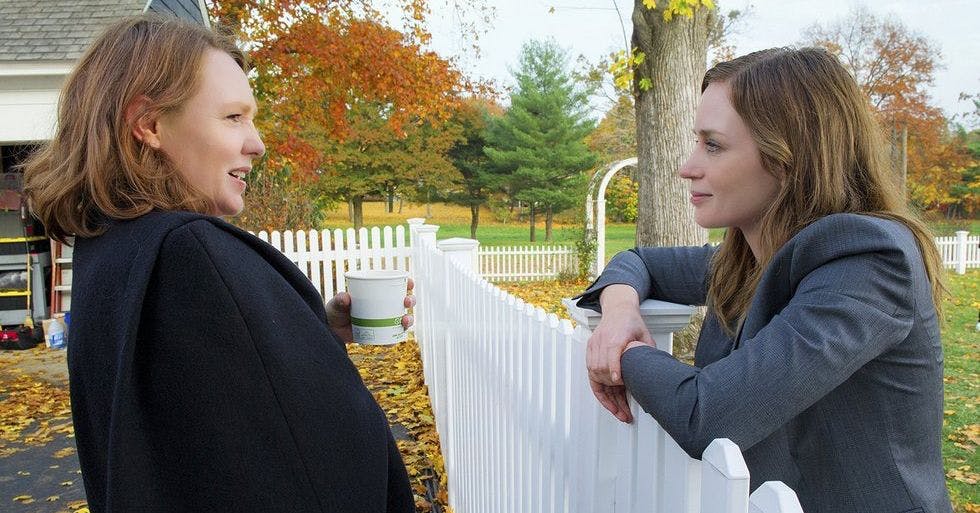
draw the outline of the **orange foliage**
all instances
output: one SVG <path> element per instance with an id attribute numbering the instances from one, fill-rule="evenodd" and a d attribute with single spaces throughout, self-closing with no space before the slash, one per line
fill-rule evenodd
<path id="1" fill-rule="evenodd" d="M 403 5 L 405 34 L 385 25 L 380 14 L 370 7 L 370 3 L 345 0 L 220 0 L 212 3 L 212 15 L 237 31 L 250 52 L 254 66 L 254 86 L 260 105 L 259 126 L 264 135 L 269 154 L 269 166 L 290 166 L 299 176 L 311 178 L 331 162 L 331 155 L 325 151 L 324 143 L 342 142 L 358 134 L 352 133 L 351 109 L 356 102 L 378 105 L 377 115 L 385 121 L 381 129 L 396 137 L 403 137 L 409 126 L 427 121 L 440 123 L 449 117 L 458 92 L 466 85 L 460 73 L 447 61 L 421 47 L 429 38 L 423 24 L 427 8 L 425 0 L 404 0 Z"/>
<path id="2" fill-rule="evenodd" d="M 954 201 L 950 193 L 952 187 L 960 178 L 962 169 L 970 164 L 969 154 L 950 136 L 942 110 L 932 105 L 926 89 L 933 81 L 940 57 L 938 49 L 927 39 L 911 31 L 897 20 L 877 17 L 864 8 L 849 13 L 847 18 L 828 27 L 815 25 L 807 31 L 806 43 L 824 47 L 839 57 L 850 70 L 866 94 L 886 130 L 893 138 L 893 144 L 899 145 L 903 126 L 908 132 L 908 188 L 910 199 L 926 209 L 942 209 Z"/>

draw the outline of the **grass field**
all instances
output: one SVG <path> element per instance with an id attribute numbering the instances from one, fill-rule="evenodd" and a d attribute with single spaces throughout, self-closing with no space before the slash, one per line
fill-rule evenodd
<path id="1" fill-rule="evenodd" d="M 958 512 L 980 512 L 980 454 L 980 415 L 977 410 L 980 381 L 980 332 L 976 331 L 978 311 L 980 307 L 980 292 L 977 287 L 980 282 L 980 270 L 974 269 L 963 275 L 949 274 L 950 296 L 944 303 L 942 335 L 945 357 L 944 389 L 945 393 L 943 440 L 943 455 L 947 473 L 947 483 Z"/>
<path id="2" fill-rule="evenodd" d="M 408 218 L 423 217 L 427 219 L 427 223 L 439 225 L 438 238 L 461 237 L 470 238 L 470 213 L 468 207 L 436 203 L 431 205 L 430 217 L 424 204 L 404 203 L 400 214 L 397 205 L 394 213 L 384 213 L 384 203 L 364 204 L 364 225 L 369 226 L 404 224 Z M 482 246 L 540 246 L 552 244 L 573 245 L 581 237 L 582 224 L 569 222 L 555 222 L 552 242 L 545 242 L 544 221 L 537 223 L 537 242 L 529 243 L 529 225 L 525 222 L 504 223 L 496 221 L 491 211 L 485 208 L 481 211 L 477 237 Z M 635 223 L 606 223 L 606 255 L 609 259 L 618 252 L 635 246 Z M 348 219 L 346 207 L 341 205 L 338 209 L 328 212 L 323 228 L 345 228 L 353 225 Z M 719 242 L 724 234 L 722 229 L 709 230 L 709 241 Z M 568 219 L 568 215 L 559 219 Z"/>

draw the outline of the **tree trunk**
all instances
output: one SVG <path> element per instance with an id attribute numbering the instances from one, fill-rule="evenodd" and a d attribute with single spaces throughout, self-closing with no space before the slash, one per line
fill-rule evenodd
<path id="1" fill-rule="evenodd" d="M 347 203 L 348 211 L 348 220 L 351 222 L 355 221 L 354 220 L 354 210 L 353 201 L 352 199 L 348 199 Z"/>
<path id="2" fill-rule="evenodd" d="M 552 241 L 553 212 L 552 207 L 548 207 L 546 213 L 546 234 L 545 238 L 546 242 Z"/>
<path id="3" fill-rule="evenodd" d="M 900 131 L 896 124 L 893 124 L 890 130 L 890 135 L 889 139 L 890 147 L 890 157 L 893 176 L 895 182 L 903 196 L 907 198 L 907 143 L 908 131 L 907 126 L 903 125 Z"/>
<path id="4" fill-rule="evenodd" d="M 536 242 L 536 230 L 535 207 L 533 203 L 529 203 L 529 212 L 530 234 L 530 242 Z"/>
<path id="5" fill-rule="evenodd" d="M 700 85 L 706 70 L 707 39 L 709 22 L 715 12 L 702 6 L 697 8 L 692 19 L 676 15 L 668 22 L 664 21 L 662 8 L 669 2 L 660 2 L 657 9 L 647 9 L 641 0 L 635 0 L 633 15 L 633 45 L 645 54 L 645 62 L 636 70 L 635 79 L 649 78 L 653 86 L 644 92 L 638 88 L 636 101 L 638 174 L 640 183 L 636 239 L 639 246 L 701 245 L 707 242 L 707 231 L 695 223 L 693 209 L 689 201 L 689 185 L 676 174 L 694 144 L 693 126 L 696 109 L 700 96 Z"/>
<path id="6" fill-rule="evenodd" d="M 353 196 L 350 201 L 352 208 L 352 220 L 355 229 L 359 230 L 363 225 L 363 196 Z"/>
<path id="7" fill-rule="evenodd" d="M 479 222 L 480 204 L 470 204 L 471 212 L 471 217 L 470 234 L 472 239 L 476 239 L 477 230 Z"/>
<path id="8" fill-rule="evenodd" d="M 387 198 L 386 213 L 394 213 L 394 193 L 392 189 L 387 192 Z"/>
<path id="9" fill-rule="evenodd" d="M 400 214 L 402 214 L 403 206 L 403 195 L 401 195 L 399 196 L 398 205 L 399 203 L 398 212 Z"/>
<path id="10" fill-rule="evenodd" d="M 431 189 L 427 189 L 426 194 L 426 216 L 427 220 L 432 218 L 431 202 Z"/>

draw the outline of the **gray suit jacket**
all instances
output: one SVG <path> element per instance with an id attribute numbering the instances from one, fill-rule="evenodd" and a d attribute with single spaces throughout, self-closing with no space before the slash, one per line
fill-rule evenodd
<path id="1" fill-rule="evenodd" d="M 943 391 L 943 358 L 936 312 L 918 246 L 911 232 L 900 223 L 854 214 L 837 214 L 823 218 L 801 231 L 779 250 L 763 274 L 737 340 L 728 337 L 710 311 L 702 327 L 693 368 L 650 346 L 633 348 L 622 356 L 622 374 L 632 395 L 691 456 L 699 458 L 712 439 L 727 437 L 740 446 L 751 474 L 752 490 L 767 480 L 781 480 L 796 491 L 806 513 L 944 513 L 952 511 L 944 479 L 941 446 Z M 600 291 L 609 284 L 622 283 L 635 287 L 641 297 L 702 306 L 706 302 L 708 272 L 714 248 L 640 248 L 618 254 L 577 304 L 597 310 Z"/>

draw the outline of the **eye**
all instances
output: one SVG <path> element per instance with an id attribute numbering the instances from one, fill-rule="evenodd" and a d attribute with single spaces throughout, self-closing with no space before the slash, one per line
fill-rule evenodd
<path id="1" fill-rule="evenodd" d="M 227 116 L 226 115 L 226 119 L 237 122 L 241 120 L 243 116 L 241 115 L 243 114 L 236 113 L 235 114 L 231 114 Z"/>
<path id="2" fill-rule="evenodd" d="M 714 141 L 710 139 L 707 139 L 704 144 L 707 152 L 710 153 L 714 153 L 718 152 L 722 147 Z"/>

